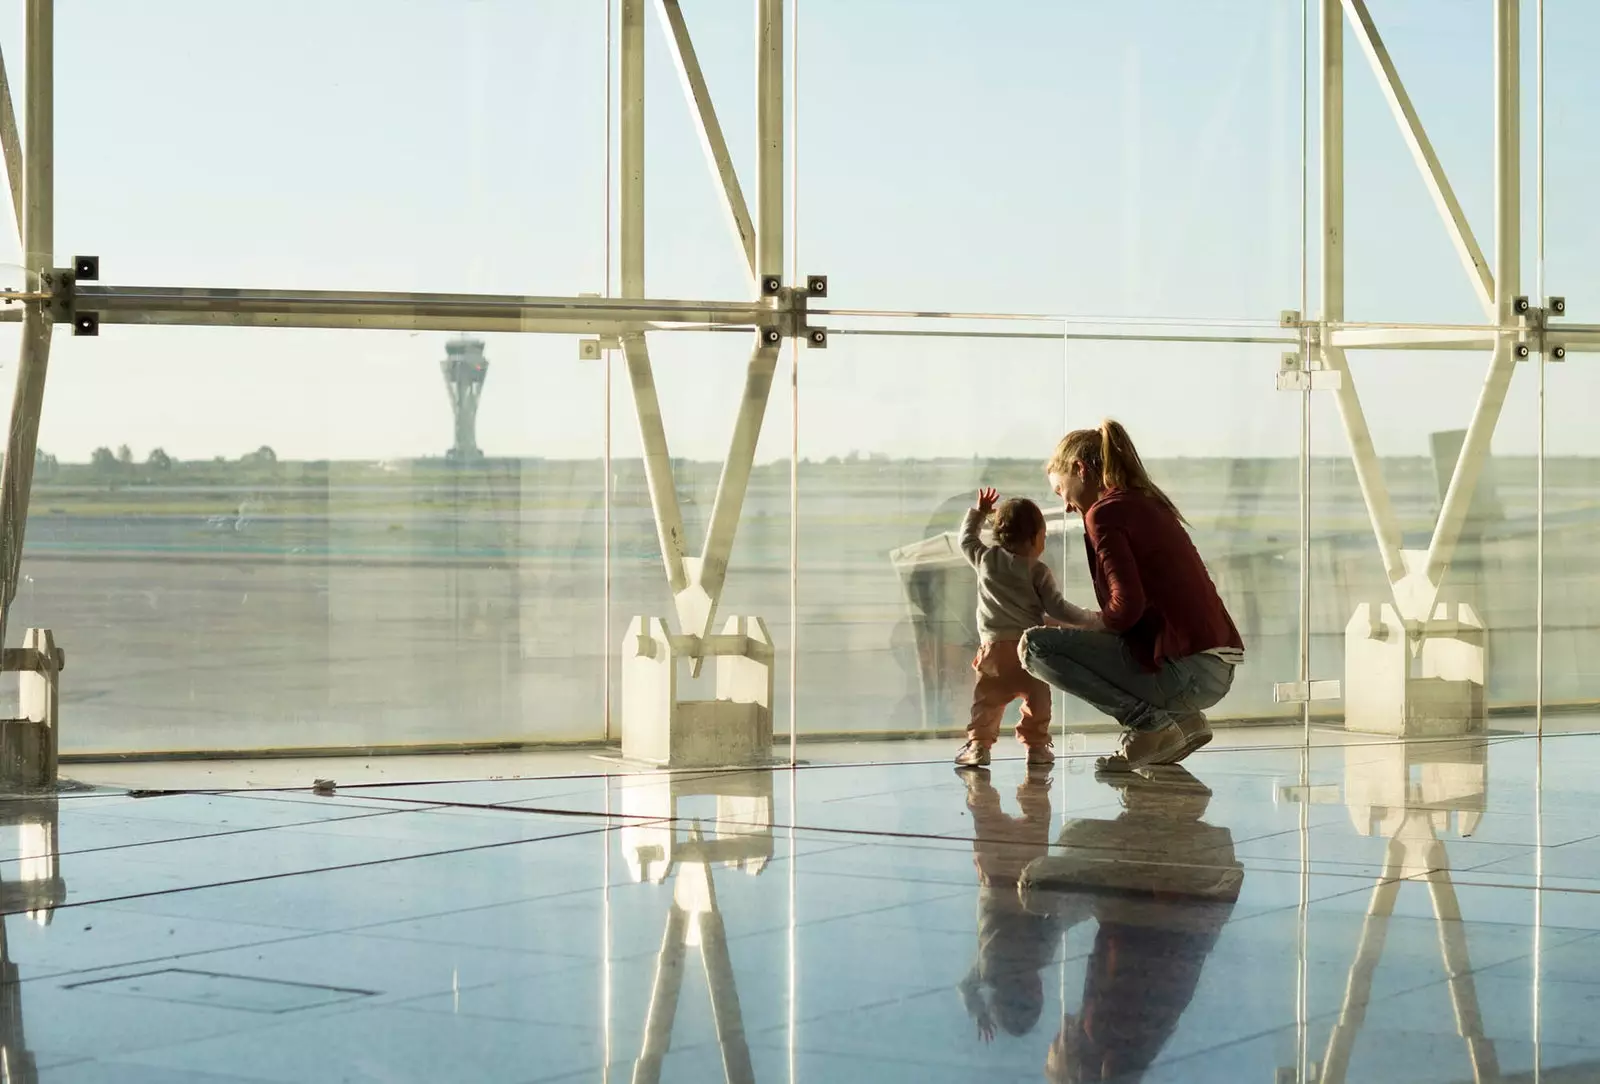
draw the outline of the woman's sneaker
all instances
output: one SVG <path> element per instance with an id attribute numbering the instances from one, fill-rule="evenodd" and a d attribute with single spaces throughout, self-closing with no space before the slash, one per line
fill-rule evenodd
<path id="1" fill-rule="evenodd" d="M 1129 772 L 1154 764 L 1166 764 L 1175 762 L 1172 758 L 1181 756 L 1185 743 L 1183 731 L 1174 723 L 1169 723 L 1155 731 L 1127 731 L 1123 734 L 1119 752 L 1096 759 L 1096 767 L 1099 772 Z"/>
<path id="2" fill-rule="evenodd" d="M 1174 723 L 1182 734 L 1183 742 L 1182 747 L 1169 757 L 1153 761 L 1157 765 L 1175 765 L 1210 742 L 1214 736 L 1204 712 L 1195 712 L 1175 718 Z"/>
<path id="3" fill-rule="evenodd" d="M 955 764 L 960 767 L 986 767 L 991 763 L 990 747 L 975 740 L 968 740 L 955 757 Z"/>

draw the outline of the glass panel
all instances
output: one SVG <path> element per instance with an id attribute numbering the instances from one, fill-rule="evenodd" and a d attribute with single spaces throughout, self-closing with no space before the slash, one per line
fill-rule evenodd
<path id="1" fill-rule="evenodd" d="M 1600 401 L 1600 371 L 1595 370 L 1595 354 L 1573 352 L 1564 363 L 1546 365 L 1546 517 L 1544 587 L 1545 603 L 1544 685 L 1547 729 L 1592 729 L 1600 701 L 1600 580 L 1596 579 L 1594 554 L 1600 542 L 1600 437 L 1593 423 L 1593 404 Z"/>
<path id="2" fill-rule="evenodd" d="M 1294 679 L 1298 655 L 1298 399 L 1274 389 L 1280 353 L 1293 346 L 1196 343 L 1073 342 L 1068 347 L 1067 386 L 1069 428 L 1092 427 L 1104 416 L 1120 420 L 1137 443 L 1153 480 L 1169 494 L 1188 520 L 1192 536 L 1247 646 L 1246 663 L 1238 669 L 1229 697 L 1209 712 L 1215 722 L 1262 721 L 1286 716 L 1273 699 L 1273 682 Z M 1092 601 L 1083 557 L 1075 545 L 1069 553 L 1069 583 Z M 1071 703 L 1066 709 L 1072 722 L 1106 722 L 1086 705 Z"/>
<path id="3" fill-rule="evenodd" d="M 1373 607 L 1395 606 L 1357 478 L 1334 394 L 1313 394 L 1313 678 L 1342 680 L 1347 727 L 1390 734 L 1480 731 L 1486 724 L 1479 701 L 1496 714 L 1495 727 L 1531 728 L 1535 690 L 1537 389 L 1533 363 L 1517 363 L 1473 502 L 1441 580 L 1439 617 L 1481 623 L 1487 634 L 1443 632 L 1420 653 L 1406 650 L 1407 636 L 1392 624 L 1371 634 L 1355 618 L 1362 605 L 1382 627 Z M 1489 364 L 1488 352 L 1350 351 L 1350 373 L 1377 452 L 1377 458 L 1409 560 L 1423 561 Z M 1317 714 L 1336 719 L 1336 704 L 1329 703 Z M 1348 655 L 1352 643 L 1360 646 L 1360 659 Z"/>
<path id="4" fill-rule="evenodd" d="M 1600 266 L 1594 255 L 1600 236 L 1600 208 L 1594 200 L 1592 180 L 1600 163 L 1600 75 L 1583 44 L 1596 27 L 1598 12 L 1584 0 L 1544 0 L 1545 36 L 1545 194 L 1546 198 L 1545 277 L 1548 293 L 1567 298 L 1567 321 L 1592 323 L 1600 319 Z M 1525 67 L 1531 78 L 1534 68 L 1529 62 Z"/>
<path id="5" fill-rule="evenodd" d="M 797 707 L 802 734 L 959 733 L 967 724 L 973 689 L 972 659 L 976 650 L 975 584 L 970 568 L 951 545 L 979 486 L 994 485 L 1005 495 L 1030 497 L 1047 511 L 1058 508 L 1040 467 L 1062 432 L 1062 343 L 1051 337 L 1040 341 L 835 334 L 827 350 L 802 354 L 799 395 L 799 619 L 805 632 L 798 648 Z M 1082 585 L 1069 578 L 1062 582 L 1069 595 L 1082 601 Z M 1049 550 L 1059 577 L 1059 548 Z M 880 324 L 857 331 L 893 331 Z"/>
<path id="6" fill-rule="evenodd" d="M 1458 324 L 1484 321 L 1485 311 L 1380 85 L 1346 18 L 1344 69 L 1346 318 L 1353 321 Z M 1494 255 L 1492 5 L 1465 5 L 1446 11 L 1435 3 L 1369 5 L 1373 19 L 1482 252 L 1491 262 Z M 1313 120 L 1309 207 L 1312 268 L 1318 266 L 1318 131 Z M 1532 197 L 1532 162 L 1530 157 L 1523 192 Z M 1482 92 L 1468 99 L 1461 93 L 1464 86 L 1480 87 Z M 1532 244 L 1523 247 L 1531 271 Z M 1531 146 L 1532 112 L 1525 128 Z"/>
<path id="7" fill-rule="evenodd" d="M 839 306 L 926 310 L 1254 317 L 1275 321 L 1299 267 L 1300 117 L 1299 18 L 1292 5 L 1249 0 L 1219 5 L 1143 0 L 1114 4 L 921 4 L 916 9 L 825 0 L 804 5 L 799 73 L 801 269 L 829 273 Z"/>
<path id="8" fill-rule="evenodd" d="M 650 335 L 648 343 L 682 519 L 686 554 L 700 558 L 744 390 L 754 332 L 662 333 Z M 774 732 L 786 731 L 788 695 L 791 416 L 790 348 L 785 347 L 778 362 L 713 632 L 721 632 L 730 618 L 749 615 L 763 620 L 777 647 L 774 675 Z M 629 624 L 637 615 L 665 619 L 674 632 L 682 632 L 666 577 L 642 456 L 640 430 L 623 352 L 616 350 L 612 361 L 611 408 L 612 428 L 611 641 L 609 651 L 622 651 Z M 715 698 L 716 666 L 707 664 L 695 680 L 680 666 L 677 693 L 681 701 Z M 612 735 L 619 738 L 627 725 L 622 713 L 620 656 L 614 653 L 611 682 Z"/>
<path id="9" fill-rule="evenodd" d="M 479 335 L 488 370 L 475 432 L 485 458 L 451 462 L 452 412 L 440 374 L 452 337 L 375 331 L 107 328 L 99 338 L 56 337 L 40 445 L 61 462 L 37 484 L 14 626 L 50 626 L 71 658 L 62 749 L 77 753 L 445 744 L 598 738 L 601 729 L 603 581 L 603 368 L 578 358 L 567 337 Z"/>
<path id="10" fill-rule="evenodd" d="M 432 0 L 390 6 L 379 17 L 365 4 L 291 0 L 274 6 L 269 18 L 235 5 L 163 0 L 131 6 L 100 0 L 60 3 L 56 17 L 57 251 L 99 253 L 107 282 L 130 284 L 571 294 L 604 286 L 606 5 Z"/>

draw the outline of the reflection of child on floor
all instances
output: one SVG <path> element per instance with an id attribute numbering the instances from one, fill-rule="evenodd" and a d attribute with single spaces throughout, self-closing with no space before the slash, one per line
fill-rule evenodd
<path id="1" fill-rule="evenodd" d="M 1079 625 L 1088 615 L 1064 600 L 1048 567 L 1041 560 L 1046 547 L 1046 522 L 1038 505 L 1024 498 L 1012 498 L 997 504 L 998 494 L 992 487 L 979 491 L 977 504 L 964 516 L 960 541 L 962 551 L 977 573 L 977 620 L 981 646 L 972 664 L 977 676 L 966 743 L 955 758 L 960 766 L 982 766 L 990 763 L 990 748 L 998 738 L 1000 722 L 1009 704 L 1020 697 L 1024 701 L 1015 734 L 1027 750 L 1028 764 L 1045 765 L 1054 762 L 1050 736 L 1051 687 L 1023 670 L 1017 649 L 1024 631 L 1043 624 Z M 993 547 L 980 540 L 980 528 L 991 512 L 995 515 Z"/>
<path id="2" fill-rule="evenodd" d="M 1050 963 L 1055 950 L 1058 919 L 1026 912 L 1020 901 L 1017 885 L 1023 867 L 1048 852 L 1051 813 L 1048 771 L 1035 768 L 1016 793 L 1022 815 L 1014 818 L 1003 811 L 999 792 L 991 785 L 988 770 L 974 769 L 962 773 L 967 785 L 967 804 L 974 820 L 974 860 L 980 885 L 977 913 L 978 951 L 971 969 L 958 988 L 984 1042 L 992 1041 L 997 1025 L 1013 1036 L 1025 1035 L 1037 1024 L 1043 1007 L 1042 969 Z"/>

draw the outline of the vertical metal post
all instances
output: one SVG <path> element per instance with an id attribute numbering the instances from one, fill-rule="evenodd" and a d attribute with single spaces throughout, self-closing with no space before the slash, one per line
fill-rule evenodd
<path id="1" fill-rule="evenodd" d="M 602 501 L 603 505 L 602 604 L 602 641 L 601 650 L 603 678 L 602 711 L 603 740 L 608 743 L 613 739 L 612 704 L 612 679 L 613 623 L 612 619 L 613 547 L 612 376 L 615 352 L 608 349 L 603 352 L 603 398 Z M 613 171 L 613 79 L 616 66 L 613 51 L 613 5 L 607 0 L 605 7 L 605 29 L 604 33 L 605 125 L 603 207 L 604 297 L 613 297 L 612 259 Z"/>
<path id="2" fill-rule="evenodd" d="M 1548 356 L 1542 343 L 1537 363 L 1536 557 L 1535 702 L 1535 734 L 1542 736 L 1544 716 L 1545 610 L 1546 480 L 1546 386 Z M 1546 208 L 1545 171 L 1545 0 L 1536 0 L 1536 145 L 1535 168 L 1536 227 L 1535 294 L 1542 306 L 1547 295 L 1545 274 Z"/>
<path id="3" fill-rule="evenodd" d="M 1545 638 L 1546 455 L 1546 385 L 1548 356 L 1542 344 L 1537 363 L 1536 593 L 1535 668 L 1535 890 L 1533 894 L 1533 925 L 1531 1010 L 1534 1084 L 1542 1080 L 1542 1003 L 1545 834 L 1543 820 L 1543 750 Z M 1546 268 L 1545 101 L 1546 70 L 1544 0 L 1536 0 L 1536 133 L 1535 179 L 1536 219 L 1536 294 L 1542 306 L 1547 296 Z"/>
<path id="4" fill-rule="evenodd" d="M 757 111 L 758 160 L 757 165 L 757 265 L 760 276 L 782 276 L 784 260 L 784 157 L 783 18 L 784 0 L 756 0 L 758 6 Z"/>
<path id="5" fill-rule="evenodd" d="M 0 471 L 0 646 L 4 643 L 7 617 L 17 589 L 50 346 L 52 325 L 46 301 L 26 301 L 18 371 L 4 461 Z M 53 264 L 53 0 L 28 0 L 26 11 L 25 133 L 23 246 L 29 291 L 43 290 Z"/>
<path id="6" fill-rule="evenodd" d="M 621 296 L 626 297 L 644 297 L 645 201 L 644 177 L 645 133 L 645 0 L 621 0 L 620 54 L 620 137 L 619 152 L 620 182 L 619 187 Z"/>
<path id="7" fill-rule="evenodd" d="M 792 769 L 797 762 L 799 661 L 801 642 L 798 596 L 799 584 L 799 450 L 800 446 L 799 371 L 800 347 L 798 337 L 790 340 L 791 397 L 790 516 L 789 683 L 789 764 Z M 800 194 L 798 179 L 799 47 L 799 4 L 797 0 L 790 6 L 789 63 L 790 92 L 788 97 L 789 121 L 788 163 L 790 172 L 790 282 L 799 282 L 799 240 L 798 221 Z M 791 1043 L 791 1081 L 795 1075 Z"/>
<path id="8" fill-rule="evenodd" d="M 1465 522 L 1515 367 L 1514 341 L 1517 316 L 1513 304 L 1521 289 L 1520 32 L 1520 0 L 1494 0 L 1495 108 L 1494 139 L 1495 161 L 1495 305 L 1498 328 L 1495 352 L 1443 502 L 1438 523 L 1428 555 L 1427 577 L 1434 584 L 1441 583 Z"/>

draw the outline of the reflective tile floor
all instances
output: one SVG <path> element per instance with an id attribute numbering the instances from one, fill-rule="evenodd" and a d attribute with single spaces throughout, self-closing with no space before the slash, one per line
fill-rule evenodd
<path id="1" fill-rule="evenodd" d="M 541 779 L 342 785 L 329 797 L 301 789 L 139 794 L 104 788 L 54 799 L 0 802 L 1 834 L 0 1080 L 123 1084 L 264 1081 L 1139 1081 L 1600 1081 L 1600 736 L 1533 739 L 1206 749 L 1183 768 L 1100 781 L 1083 755 L 1031 776 L 1017 759 L 959 776 L 940 746 L 895 745 L 895 764 L 815 764 L 792 771 L 609 776 L 593 761 Z"/>

